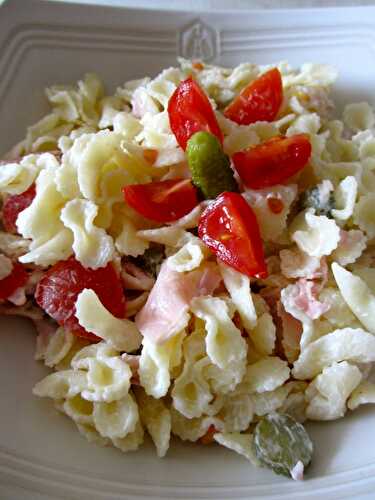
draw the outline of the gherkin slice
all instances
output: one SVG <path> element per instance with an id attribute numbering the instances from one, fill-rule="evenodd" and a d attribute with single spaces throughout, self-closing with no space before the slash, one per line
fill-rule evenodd
<path id="1" fill-rule="evenodd" d="M 254 445 L 257 457 L 262 465 L 272 469 L 275 473 L 287 476 L 291 476 L 296 465 L 301 461 L 305 468 L 310 464 L 313 451 L 313 444 L 303 425 L 297 422 L 290 416 L 274 412 L 267 415 L 259 421 L 254 430 Z"/>
<path id="2" fill-rule="evenodd" d="M 316 187 L 309 189 L 302 195 L 300 204 L 302 208 L 315 208 L 315 215 L 323 215 L 332 218 L 332 211 L 335 207 L 335 201 L 333 193 L 330 193 L 327 199 L 321 196 L 321 193 L 319 187 Z"/>
<path id="3" fill-rule="evenodd" d="M 219 141 L 213 134 L 205 131 L 201 131 L 196 133 L 189 139 L 186 150 L 188 162 L 192 177 L 192 181 L 206 199 L 214 199 L 220 194 L 225 191 L 238 191 L 238 187 L 233 171 L 230 166 L 230 160 L 225 154 Z"/>
<path id="4" fill-rule="evenodd" d="M 143 255 L 138 257 L 134 259 L 134 262 L 150 274 L 155 277 L 157 277 L 159 271 L 162 263 L 165 258 L 165 254 L 163 245 L 152 245 L 145 251 Z"/>

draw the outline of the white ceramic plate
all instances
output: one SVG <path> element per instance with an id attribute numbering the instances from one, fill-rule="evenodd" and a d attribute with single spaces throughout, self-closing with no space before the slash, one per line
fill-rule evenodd
<path id="1" fill-rule="evenodd" d="M 348 100 L 369 100 L 375 105 L 375 7 L 314 10 L 283 10 L 207 13 L 141 11 L 118 8 L 52 4 L 34 0 L 13 0 L 0 7 L 0 154 L 24 136 L 25 127 L 39 118 L 46 111 L 43 90 L 49 84 L 75 81 L 86 71 L 96 71 L 103 77 L 110 89 L 128 79 L 155 73 L 174 62 L 177 54 L 193 57 L 202 55 L 216 62 L 230 65 L 249 60 L 264 64 L 285 59 L 296 65 L 309 60 L 335 64 L 340 71 L 340 79 L 335 88 L 334 98 L 339 105 Z M 340 421 L 308 426 L 317 447 L 314 462 L 305 482 L 297 483 L 275 476 L 266 470 L 252 468 L 245 460 L 224 449 L 175 443 L 165 459 L 159 461 L 150 444 L 137 453 L 125 455 L 114 449 L 104 449 L 87 443 L 68 420 L 53 409 L 51 402 L 33 398 L 30 389 L 47 371 L 33 360 L 34 332 L 26 321 L 9 318 L 1 320 L 0 369 L 0 494 L 1 500 L 106 499 L 179 499 L 184 498 L 207 499 L 340 499 L 344 498 L 375 499 L 375 461 L 373 447 L 374 411 L 366 408 Z"/>

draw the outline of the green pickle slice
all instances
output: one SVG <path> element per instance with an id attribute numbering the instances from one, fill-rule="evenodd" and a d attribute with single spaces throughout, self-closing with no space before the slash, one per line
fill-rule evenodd
<path id="1" fill-rule="evenodd" d="M 192 135 L 187 144 L 186 152 L 193 183 L 201 192 L 205 199 L 214 199 L 220 194 L 225 191 L 238 191 L 238 186 L 234 177 L 234 173 L 230 166 L 230 159 L 225 154 L 219 141 L 213 134 L 205 131 L 201 131 Z"/>
<path id="2" fill-rule="evenodd" d="M 259 421 L 255 428 L 254 435 L 254 444 L 256 455 L 262 465 L 272 469 L 275 473 L 293 477 L 292 471 L 300 461 L 305 468 L 310 464 L 313 451 L 313 444 L 303 425 L 299 423 L 287 415 L 274 412 L 267 415 Z"/>

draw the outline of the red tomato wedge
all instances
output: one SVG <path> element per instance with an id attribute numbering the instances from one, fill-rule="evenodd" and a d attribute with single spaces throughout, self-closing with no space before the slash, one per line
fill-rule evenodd
<path id="1" fill-rule="evenodd" d="M 217 258 L 238 271 L 251 277 L 263 278 L 267 277 L 267 269 L 264 257 L 263 247 L 258 224 L 256 217 L 252 209 L 240 194 L 232 192 L 224 192 L 213 202 L 207 207 L 201 216 L 198 228 L 198 233 L 203 242 L 216 254 Z"/>
<path id="2" fill-rule="evenodd" d="M 30 205 L 34 198 L 36 193 L 35 185 L 33 183 L 26 191 L 20 194 L 8 196 L 3 205 L 3 224 L 6 231 L 12 233 L 16 233 L 17 229 L 16 222 L 18 215 Z"/>
<path id="3" fill-rule="evenodd" d="M 94 290 L 103 305 L 115 316 L 123 319 L 125 315 L 125 298 L 121 281 L 113 265 L 109 264 L 105 267 L 94 270 L 85 268 L 72 256 L 68 260 L 58 262 L 50 268 L 38 283 L 35 294 L 35 300 L 44 311 L 61 325 L 73 332 L 76 336 L 86 338 L 92 341 L 98 341 L 102 339 L 85 330 L 79 323 L 75 315 L 75 303 L 80 292 L 86 288 Z"/>
<path id="4" fill-rule="evenodd" d="M 159 222 L 169 222 L 177 220 L 187 214 L 198 204 L 198 200 L 196 190 L 189 179 L 176 179 L 143 184 L 137 184 L 125 186 L 123 190 L 126 202 L 135 210 L 143 216 L 151 220 Z"/>
<path id="5" fill-rule="evenodd" d="M 17 289 L 25 285 L 28 279 L 28 275 L 25 269 L 22 264 L 17 262 L 13 264 L 13 268 L 11 274 L 6 277 L 0 281 L 0 300 L 6 299 L 12 295 Z"/>
<path id="6" fill-rule="evenodd" d="M 206 131 L 211 133 L 217 137 L 222 144 L 223 140 L 223 135 L 211 105 L 206 95 L 195 81 L 191 77 L 181 82 L 171 97 L 168 104 L 168 112 L 171 129 L 175 136 L 178 143 L 182 149 L 186 149 L 187 142 L 192 135 L 199 131 Z"/>
<path id="7" fill-rule="evenodd" d="M 282 78 L 278 69 L 274 68 L 265 73 L 245 87 L 240 93 L 226 108 L 224 114 L 227 118 L 241 125 L 248 125 L 260 121 L 265 121 L 269 122 L 275 119 L 282 103 L 283 97 Z"/>
<path id="8" fill-rule="evenodd" d="M 234 166 L 245 185 L 253 189 L 260 189 L 276 185 L 284 182 L 304 168 L 308 162 L 311 155 L 311 144 L 309 138 L 306 134 L 299 134 L 289 137 L 283 137 L 279 136 L 271 139 L 259 145 L 234 154 L 232 158 Z"/>

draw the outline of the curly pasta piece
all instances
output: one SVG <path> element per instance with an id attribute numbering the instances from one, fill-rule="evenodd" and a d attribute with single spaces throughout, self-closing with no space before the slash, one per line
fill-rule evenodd
<path id="1" fill-rule="evenodd" d="M 247 366 L 246 372 L 240 386 L 246 389 L 248 393 L 260 393 L 272 391 L 283 385 L 286 380 L 288 380 L 290 373 L 287 362 L 277 357 L 268 357 L 262 359 L 251 365 Z"/>
<path id="2" fill-rule="evenodd" d="M 145 240 L 146 241 L 161 244 L 172 247 L 182 247 L 186 241 L 187 236 L 187 232 L 181 227 L 177 226 L 167 226 L 162 228 L 153 229 L 141 230 L 137 232 L 137 236 Z"/>
<path id="3" fill-rule="evenodd" d="M 372 192 L 365 195 L 361 196 L 359 200 L 356 204 L 354 210 L 353 219 L 360 229 L 365 232 L 370 239 L 375 237 L 375 217 L 373 208 L 375 203 L 375 193 Z"/>
<path id="4" fill-rule="evenodd" d="M 306 391 L 306 396 L 309 403 L 306 410 L 307 417 L 312 420 L 331 420 L 343 417 L 346 411 L 346 402 L 349 396 L 361 381 L 362 377 L 360 370 L 355 366 L 344 361 L 340 363 L 333 363 L 331 366 L 324 368 L 323 372 L 315 378 L 308 387 Z"/>
<path id="5" fill-rule="evenodd" d="M 122 255 L 136 257 L 143 254 L 149 246 L 150 243 L 139 237 L 137 229 L 133 223 L 129 218 L 125 218 L 122 223 L 122 228 L 120 234 L 116 237 L 115 244 L 116 250 Z"/>
<path id="6" fill-rule="evenodd" d="M 346 303 L 342 295 L 338 289 L 332 287 L 328 287 L 323 289 L 319 296 L 320 300 L 329 306 L 329 309 L 322 315 L 333 325 L 340 328 L 344 328 L 345 326 L 352 325 L 355 321 L 355 317 Z"/>
<path id="7" fill-rule="evenodd" d="M 77 423 L 76 421 L 77 428 L 80 434 L 86 438 L 89 443 L 94 443 L 100 446 L 109 446 L 111 442 L 108 438 L 103 438 L 98 432 L 92 424 L 87 424 Z"/>
<path id="8" fill-rule="evenodd" d="M 71 361 L 71 365 L 73 369 L 82 369 L 87 370 L 88 366 L 88 360 L 92 358 L 102 360 L 106 360 L 109 358 L 115 357 L 119 355 L 119 352 L 116 350 L 109 344 L 103 341 L 95 344 L 90 344 L 84 347 L 77 352 L 76 352 Z"/>
<path id="9" fill-rule="evenodd" d="M 195 315 L 205 321 L 206 327 L 206 345 L 207 353 L 212 362 L 221 368 L 225 369 L 228 364 L 235 363 L 244 364 L 247 352 L 247 345 L 241 334 L 240 330 L 234 325 L 229 316 L 229 312 L 227 304 L 222 299 L 207 296 L 205 297 L 198 297 L 192 300 L 191 309 Z"/>
<path id="10" fill-rule="evenodd" d="M 180 376 L 176 379 L 171 393 L 174 407 L 188 419 L 200 417 L 204 414 L 209 412 L 209 408 L 214 396 L 208 383 L 204 375 L 204 368 L 210 364 L 210 360 L 206 357 L 193 364 L 186 363 Z"/>
<path id="11" fill-rule="evenodd" d="M 245 275 L 222 263 L 219 263 L 220 271 L 227 289 L 236 308 L 240 315 L 243 325 L 247 331 L 251 331 L 255 326 L 257 321 L 257 317 L 251 294 L 250 285 L 250 279 Z"/>
<path id="12" fill-rule="evenodd" d="M 33 389 L 33 394 L 40 397 L 47 397 L 55 399 L 71 398 L 82 392 L 87 386 L 87 376 L 84 372 L 72 370 L 66 370 L 53 373 L 49 375 L 35 385 Z"/>
<path id="13" fill-rule="evenodd" d="M 168 262 L 169 267 L 173 270 L 179 272 L 187 272 L 192 270 L 198 268 L 207 254 L 207 247 L 203 244 L 199 238 L 192 236 L 176 253 L 169 257 Z"/>
<path id="14" fill-rule="evenodd" d="M 291 184 L 286 186 L 282 185 L 277 185 L 269 188 L 258 190 L 247 190 L 242 194 L 253 209 L 256 215 L 262 238 L 266 241 L 277 241 L 286 227 L 287 217 L 291 206 L 297 195 L 297 185 Z M 274 213 L 269 202 L 270 199 L 274 199 L 279 200 L 281 209 L 278 213 Z"/>
<path id="15" fill-rule="evenodd" d="M 260 464 L 255 454 L 253 444 L 253 438 L 252 434 L 236 432 L 223 432 L 214 434 L 214 438 L 216 442 L 225 447 L 243 456 L 251 462 L 254 466 L 259 466 Z"/>
<path id="16" fill-rule="evenodd" d="M 341 230 L 340 235 L 340 241 L 338 247 L 333 251 L 331 255 L 332 259 L 336 261 L 343 266 L 354 263 L 361 255 L 366 248 L 367 239 L 363 232 L 359 230 L 351 230 L 347 231 Z"/>
<path id="17" fill-rule="evenodd" d="M 296 242 L 296 243 L 301 250 L 312 257 L 321 257 L 325 255 L 329 255 L 337 246 L 340 239 L 340 229 L 334 221 L 324 216 L 317 216 L 307 210 L 304 214 L 303 224 L 301 228 L 298 230 L 293 222 L 293 229 L 291 235 L 291 239 Z"/>
<path id="18" fill-rule="evenodd" d="M 65 260 L 72 252 L 72 245 L 73 239 L 70 230 L 66 229 L 60 219 L 60 211 L 65 201 L 61 194 L 57 191 L 55 181 L 55 168 L 49 167 L 40 172 L 36 182 L 36 195 L 29 207 L 22 211 L 19 215 L 17 221 L 18 230 L 23 237 L 31 239 L 30 252 L 20 257 L 20 261 L 24 263 L 33 262 L 40 265 L 49 265 L 54 263 L 59 260 Z"/>
<path id="19" fill-rule="evenodd" d="M 141 420 L 151 437 L 156 447 L 159 458 L 164 457 L 169 447 L 171 431 L 171 417 L 169 409 L 165 405 L 163 401 L 159 399 L 155 399 L 146 395 L 144 391 L 140 388 L 136 388 L 135 393 L 139 407 L 140 415 Z"/>
<path id="20" fill-rule="evenodd" d="M 280 250 L 280 265 L 282 274 L 288 278 L 300 278 L 313 279 L 322 277 L 324 272 L 324 265 L 322 259 L 316 257 L 312 257 L 298 249 L 294 250 L 286 249 Z"/>
<path id="21" fill-rule="evenodd" d="M 131 451 L 136 451 L 143 442 L 144 440 L 144 430 L 141 424 L 140 420 L 138 420 L 135 427 L 134 431 L 129 433 L 125 437 L 119 438 L 113 438 L 112 443 L 115 447 L 120 449 L 124 453 Z"/>
<path id="22" fill-rule="evenodd" d="M 359 384 L 353 392 L 352 392 L 347 404 L 349 409 L 353 410 L 364 404 L 375 403 L 375 384 L 369 381 L 365 380 Z"/>
<path id="23" fill-rule="evenodd" d="M 61 212 L 61 220 L 67 228 L 71 229 L 74 235 L 74 240 L 72 246 L 77 260 L 81 262 L 84 267 L 95 269 L 106 266 L 113 259 L 114 253 L 114 247 L 112 238 L 102 229 L 95 226 L 94 221 L 98 213 L 98 208 L 93 202 L 80 199 L 76 199 L 68 202 Z"/>
<path id="24" fill-rule="evenodd" d="M 366 363 L 375 361 L 375 336 L 359 328 L 345 328 L 343 329 L 338 329 L 310 343 L 301 353 L 294 365 L 292 373 L 295 378 L 300 380 L 312 378 L 320 373 L 326 367 L 335 362 L 346 361 L 357 363 Z"/>
<path id="25" fill-rule="evenodd" d="M 72 398 L 65 400 L 62 406 L 62 409 L 65 413 L 67 415 L 78 424 L 87 425 L 93 425 L 94 423 L 92 413 L 93 415 L 93 403 L 83 398 L 78 394 Z"/>
<path id="26" fill-rule="evenodd" d="M 371 129 L 375 124 L 375 115 L 373 110 L 367 102 L 360 102 L 346 105 L 343 114 L 343 119 L 345 123 L 351 130 L 356 131 Z"/>
<path id="27" fill-rule="evenodd" d="M 366 284 L 360 277 L 356 276 L 337 264 L 338 263 L 332 263 L 332 271 L 341 294 L 348 306 L 359 320 L 366 328 L 369 331 L 375 335 L 375 297 L 374 295 Z"/>
<path id="28" fill-rule="evenodd" d="M 171 406 L 171 415 L 172 433 L 184 441 L 188 441 L 195 442 L 205 435 L 210 426 L 214 426 L 217 431 L 223 431 L 223 424 L 220 419 L 213 417 L 187 418 L 174 408 Z"/>
<path id="29" fill-rule="evenodd" d="M 103 359 L 89 358 L 86 359 L 87 378 L 87 388 L 81 392 L 83 398 L 89 401 L 110 402 L 118 400 L 127 395 L 130 387 L 130 381 L 132 372 L 127 363 L 118 356 L 117 357 L 101 358 Z"/>
<path id="30" fill-rule="evenodd" d="M 127 394 L 126 396 L 119 400 L 108 403 L 106 402 L 94 402 L 93 417 L 95 427 L 102 437 L 107 437 L 111 439 L 119 438 L 123 438 L 135 430 L 139 418 L 138 407 L 131 394 Z"/>
<path id="31" fill-rule="evenodd" d="M 248 428 L 254 417 L 254 405 L 250 394 L 249 394 L 236 391 L 225 396 L 221 405 L 220 411 L 216 415 L 216 417 L 221 419 L 224 423 L 225 432 L 239 432 L 244 431 Z"/>
<path id="32" fill-rule="evenodd" d="M 266 313 L 261 314 L 257 321 L 256 325 L 249 334 L 251 340 L 253 344 L 258 353 L 265 356 L 272 354 L 275 347 L 276 339 L 276 328 L 274 324 L 272 316 L 268 312 L 264 312 Z"/>
<path id="33" fill-rule="evenodd" d="M 0 173 L 0 192 L 14 195 L 22 193 L 28 189 L 35 180 L 40 172 L 42 170 L 46 168 L 57 168 L 59 164 L 55 156 L 49 153 L 44 153 L 42 154 L 33 154 L 23 157 L 19 163 L 7 163 L 1 166 Z"/>
<path id="34" fill-rule="evenodd" d="M 48 342 L 44 349 L 42 354 L 39 359 L 43 359 L 46 366 L 53 367 L 59 363 L 66 357 L 73 347 L 76 338 L 70 331 L 66 330 L 62 327 L 60 327 L 48 338 Z"/>
<path id="35" fill-rule="evenodd" d="M 346 176 L 340 183 L 337 187 L 334 192 L 335 204 L 336 208 L 331 211 L 334 218 L 341 221 L 345 221 L 351 217 L 353 213 L 358 190 L 358 184 L 356 178 L 352 176 Z"/>
<path id="36" fill-rule="evenodd" d="M 76 308 L 76 316 L 80 324 L 88 331 L 107 341 L 111 346 L 120 351 L 132 352 L 138 349 L 141 344 L 141 336 L 134 322 L 126 319 L 120 319 L 115 317 L 103 306 L 95 292 L 89 289 L 84 289 L 78 296 L 75 306 Z"/>
<path id="37" fill-rule="evenodd" d="M 186 334 L 184 331 L 171 338 L 161 345 L 154 342 L 150 339 L 144 337 L 142 342 L 143 346 L 141 356 L 139 362 L 139 374 L 141 383 L 148 395 L 158 398 L 165 396 L 170 385 L 171 377 L 170 371 L 181 363 L 182 355 L 182 342 Z"/>

